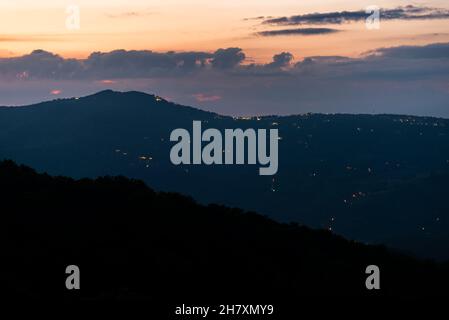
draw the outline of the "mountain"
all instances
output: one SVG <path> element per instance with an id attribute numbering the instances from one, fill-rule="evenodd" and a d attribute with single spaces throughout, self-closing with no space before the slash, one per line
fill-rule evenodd
<path id="1" fill-rule="evenodd" d="M 0 159 L 11 159 L 54 175 L 64 175 L 76 178 L 110 175 L 121 175 L 142 180 L 157 190 L 178 192 L 189 195 L 203 204 L 217 203 L 259 212 L 281 222 L 295 222 L 315 228 L 326 229 L 349 238 L 368 243 L 382 243 L 406 253 L 426 258 L 449 259 L 449 120 L 434 118 L 393 115 L 308 114 L 282 117 L 275 116 L 240 118 L 227 117 L 172 103 L 157 96 L 136 92 L 104 91 L 87 97 L 57 100 L 24 107 L 0 107 Z M 204 129 L 209 128 L 262 128 L 279 130 L 279 170 L 275 176 L 258 176 L 258 166 L 250 165 L 217 166 L 191 165 L 173 166 L 168 155 L 174 143 L 169 141 L 171 130 L 183 127 L 190 131 L 194 120 L 200 120 Z"/>
<path id="2" fill-rule="evenodd" d="M 374 303 L 385 300 L 441 298 L 445 295 L 449 281 L 448 265 L 422 261 L 391 252 L 382 246 L 370 246 L 346 240 L 327 231 L 319 231 L 292 224 L 282 224 L 252 212 L 215 205 L 203 206 L 180 194 L 155 192 L 140 181 L 119 177 L 106 177 L 77 180 L 37 173 L 28 167 L 16 165 L 13 161 L 2 161 L 0 165 L 0 193 L 2 201 L 1 229 L 2 273 L 2 288 L 12 299 L 41 299 L 46 301 L 141 300 L 170 302 L 207 301 L 226 298 L 239 299 L 259 298 L 270 303 L 320 297 L 320 303 L 343 298 L 346 304 L 361 299 Z M 69 265 L 77 265 L 80 271 L 81 291 L 68 291 L 64 286 L 66 275 L 63 270 Z M 366 266 L 376 264 L 380 269 L 381 290 L 370 291 L 365 288 Z"/>

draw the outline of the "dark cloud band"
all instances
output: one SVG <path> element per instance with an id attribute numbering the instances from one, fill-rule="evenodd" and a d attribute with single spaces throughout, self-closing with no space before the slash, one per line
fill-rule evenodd
<path id="1" fill-rule="evenodd" d="M 376 61 L 376 66 L 365 73 L 378 72 L 379 64 L 391 66 L 393 71 L 399 66 L 410 69 L 413 62 L 409 62 L 410 59 L 422 59 L 431 60 L 432 70 L 447 70 L 441 67 L 433 68 L 437 66 L 448 65 L 449 57 L 449 43 L 438 43 L 425 46 L 403 46 L 388 48 L 382 48 L 368 52 L 361 58 L 329 57 L 309 57 L 296 64 L 296 71 L 293 65 L 293 55 L 287 51 L 274 55 L 273 60 L 265 64 L 245 64 L 246 54 L 239 48 L 233 48 L 219 49 L 214 52 L 168 52 L 162 53 L 145 50 L 137 51 L 116 50 L 109 52 L 94 52 L 86 59 L 67 59 L 55 54 L 41 50 L 35 50 L 31 54 L 9 58 L 0 58 L 0 79 L 21 79 L 79 80 L 88 79 L 93 80 L 116 79 L 167 78 L 187 77 L 201 73 L 206 77 L 210 74 L 219 75 L 226 72 L 230 72 L 240 76 L 278 75 L 280 73 L 294 73 L 298 71 L 305 71 L 309 72 L 312 67 L 317 71 L 316 66 L 345 65 L 346 69 L 361 70 L 361 66 L 374 66 L 372 61 Z M 318 34 L 335 31 L 318 28 L 312 30 L 306 29 L 300 29 L 292 33 L 276 30 L 277 34 Z M 424 68 L 428 62 L 419 67 Z M 265 34 L 270 36 L 274 34 Z"/>
<path id="2" fill-rule="evenodd" d="M 356 11 L 342 11 L 338 12 L 316 13 L 298 15 L 287 17 L 282 17 L 266 19 L 262 22 L 265 24 L 276 25 L 310 25 L 317 24 L 321 25 L 328 24 L 340 24 L 348 22 L 352 22 L 363 21 L 373 13 L 362 10 Z M 409 6 L 399 7 L 391 9 L 380 9 L 380 18 L 383 20 L 415 20 L 438 19 L 449 19 L 449 10 L 445 9 L 407 5 Z"/>
<path id="3" fill-rule="evenodd" d="M 86 59 L 65 59 L 58 55 L 42 50 L 36 50 L 27 55 L 11 58 L 0 58 L 0 76 L 15 76 L 20 75 L 21 78 L 75 79 L 89 78 L 93 79 L 116 78 L 134 78 L 145 77 L 179 75 L 207 68 L 223 70 L 232 69 L 240 64 L 246 57 L 240 48 L 219 49 L 213 53 L 207 52 L 167 52 L 163 53 L 146 50 L 134 50 L 130 51 L 122 50 L 117 50 L 109 52 L 94 52 Z"/>
<path id="4" fill-rule="evenodd" d="M 334 33 L 341 31 L 337 29 L 327 28 L 298 28 L 297 29 L 293 29 L 271 30 L 259 32 L 258 31 L 257 35 L 268 37 L 273 36 L 297 35 L 301 35 L 305 36 L 312 35 L 318 35 Z"/>

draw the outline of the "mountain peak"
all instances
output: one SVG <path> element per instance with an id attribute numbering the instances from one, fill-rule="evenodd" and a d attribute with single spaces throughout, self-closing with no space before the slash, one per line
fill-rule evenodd
<path id="1" fill-rule="evenodd" d="M 111 90 L 113 89 L 107 89 L 97 92 L 97 94 L 111 94 L 116 93 L 120 93 L 122 92 Z"/>
<path id="2" fill-rule="evenodd" d="M 116 95 L 124 93 L 124 92 L 115 91 L 110 89 L 106 89 L 93 94 L 90 96 L 101 97 L 109 97 L 113 95 Z"/>
<path id="3" fill-rule="evenodd" d="M 161 98 L 155 95 L 137 91 L 115 91 L 111 89 L 106 89 L 104 90 L 103 90 L 86 97 L 94 97 L 109 98 L 107 99 L 114 97 L 128 97 L 126 98 L 133 97 L 150 97 L 156 100 L 157 99 L 161 99 Z"/>

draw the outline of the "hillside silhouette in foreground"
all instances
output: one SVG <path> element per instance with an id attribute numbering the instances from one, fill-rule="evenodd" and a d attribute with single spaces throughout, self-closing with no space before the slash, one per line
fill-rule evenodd
<path id="1" fill-rule="evenodd" d="M 282 222 L 295 222 L 315 228 L 328 229 L 347 238 L 373 244 L 384 244 L 420 257 L 449 260 L 449 120 L 443 119 L 397 115 L 336 115 L 310 114 L 280 117 L 276 116 L 240 118 L 227 117 L 172 103 L 156 96 L 137 92 L 124 92 L 104 91 L 87 97 L 56 100 L 25 107 L 0 108 L 0 159 L 10 159 L 48 173 L 76 178 L 121 175 L 142 180 L 156 190 L 177 192 L 188 195 L 203 204 L 216 203 L 256 211 Z M 202 121 L 203 129 L 248 128 L 279 129 L 279 172 L 274 176 L 258 176 L 258 166 L 174 166 L 169 159 L 170 148 L 174 145 L 169 140 L 171 131 L 177 128 L 191 129 L 193 120 Z"/>
<path id="2" fill-rule="evenodd" d="M 330 297 L 426 298 L 445 295 L 448 284 L 448 265 L 422 261 L 391 252 L 383 246 L 370 246 L 346 240 L 327 231 L 317 231 L 293 224 L 281 224 L 258 214 L 216 205 L 203 206 L 196 203 L 190 198 L 174 193 L 157 193 L 142 182 L 121 177 L 107 177 L 77 180 L 40 174 L 25 166 L 19 166 L 11 161 L 2 161 L 0 165 L 0 178 L 2 254 L 2 288 L 15 298 L 108 300 L 113 299 L 175 299 L 181 297 L 211 299 L 217 297 L 262 297 L 270 299 L 325 296 Z M 78 293 L 65 290 L 65 267 L 72 264 L 80 266 L 82 290 Z M 365 290 L 365 267 L 371 264 L 377 264 L 381 270 L 381 290 L 376 292 Z"/>

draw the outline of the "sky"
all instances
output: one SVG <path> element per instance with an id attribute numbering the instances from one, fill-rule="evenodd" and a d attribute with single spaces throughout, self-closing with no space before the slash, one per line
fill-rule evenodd
<path id="1" fill-rule="evenodd" d="M 136 90 L 158 94 L 170 100 L 225 114 L 236 115 L 291 114 L 308 112 L 401 113 L 449 117 L 449 2 L 441 0 L 412 1 L 358 0 L 317 0 L 313 1 L 283 0 L 233 0 L 219 1 L 191 0 L 0 0 L 0 105 L 22 105 L 56 98 L 86 95 L 103 89 Z M 378 26 L 365 20 L 373 13 L 364 11 L 370 6 L 380 7 L 380 20 Z"/>

